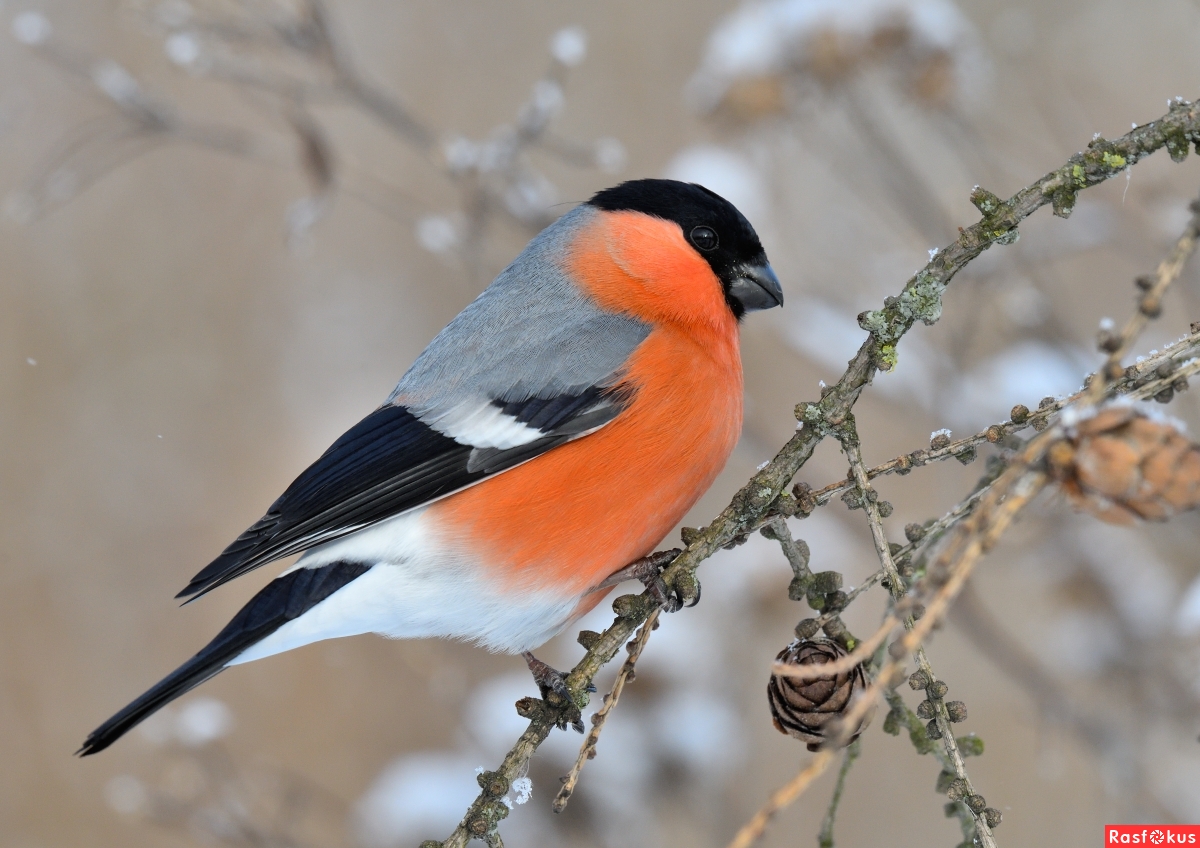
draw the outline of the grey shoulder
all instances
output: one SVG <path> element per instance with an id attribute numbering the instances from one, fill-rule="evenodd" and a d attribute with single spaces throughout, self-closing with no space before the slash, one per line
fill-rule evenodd
<path id="1" fill-rule="evenodd" d="M 434 339 L 400 381 L 386 402 L 402 403 L 420 412 L 457 406 L 470 400 L 518 401 L 533 397 L 545 398 L 612 384 L 631 354 L 650 332 L 650 325 L 635 318 L 601 309 L 568 275 L 564 267 L 573 240 L 579 229 L 587 225 L 598 210 L 581 204 L 535 237 L 516 259 Z"/>

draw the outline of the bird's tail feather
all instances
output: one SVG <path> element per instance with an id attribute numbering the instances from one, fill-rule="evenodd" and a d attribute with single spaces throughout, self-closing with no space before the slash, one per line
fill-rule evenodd
<path id="1" fill-rule="evenodd" d="M 371 566 L 358 563 L 338 562 L 316 568 L 300 568 L 285 574 L 271 582 L 250 600 L 212 641 L 194 656 L 91 733 L 76 754 L 85 756 L 102 751 L 143 720 L 170 702 L 217 674 L 239 655 L 286 623 L 298 617 L 365 572 Z"/>

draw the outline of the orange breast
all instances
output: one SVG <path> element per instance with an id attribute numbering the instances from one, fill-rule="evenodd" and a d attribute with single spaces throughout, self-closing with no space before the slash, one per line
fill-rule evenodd
<path id="1" fill-rule="evenodd" d="M 633 401 L 616 419 L 597 432 L 557 448 L 529 462 L 431 506 L 431 526 L 454 528 L 441 543 L 457 546 L 490 569 L 503 587 L 515 590 L 547 589 L 580 595 L 629 562 L 651 552 L 711 484 L 736 444 L 742 424 L 742 377 L 736 322 L 724 303 L 717 280 L 705 262 L 683 242 L 679 229 L 655 229 L 650 237 L 662 239 L 658 245 L 634 241 L 644 256 L 615 255 L 614 245 L 631 244 L 614 226 L 622 224 L 622 214 L 612 215 L 579 240 L 568 270 L 575 279 L 587 280 L 597 301 L 649 321 L 654 329 L 630 359 L 623 384 L 634 390 Z M 672 298 L 663 296 L 662 286 L 675 286 L 677 296 L 694 295 L 689 303 L 670 306 Z M 671 278 L 652 278 L 669 269 Z M 705 296 L 697 307 L 696 294 Z"/>

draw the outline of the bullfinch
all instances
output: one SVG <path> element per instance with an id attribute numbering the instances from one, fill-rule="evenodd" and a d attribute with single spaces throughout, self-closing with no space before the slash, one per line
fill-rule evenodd
<path id="1" fill-rule="evenodd" d="M 528 654 L 598 603 L 624 565 L 649 555 L 712 483 L 735 446 L 741 429 L 743 384 L 738 325 L 745 313 L 782 305 L 783 293 L 753 227 L 731 203 L 700 185 L 646 178 L 603 190 L 540 233 L 510 265 L 429 344 L 381 406 L 340 437 L 248 528 L 177 595 L 194 599 L 264 564 L 302 552 L 298 560 L 253 597 L 209 644 L 89 735 L 78 753 L 89 755 L 104 749 L 146 717 L 224 669 L 322 640 L 371 632 L 394 638 L 448 637 L 474 642 L 494 651 L 524 653 L 535 674 L 548 668 Z"/>

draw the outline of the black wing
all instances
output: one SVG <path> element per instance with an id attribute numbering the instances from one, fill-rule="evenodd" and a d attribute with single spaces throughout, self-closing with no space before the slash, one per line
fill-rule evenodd
<path id="1" fill-rule="evenodd" d="M 578 394 L 516 402 L 492 401 L 502 412 L 546 434 L 532 442 L 512 448 L 478 448 L 453 440 L 427 425 L 403 406 L 385 406 L 375 411 L 344 434 L 288 487 L 265 514 L 192 579 L 176 597 L 199 596 L 261 565 L 348 534 L 451 493 L 521 463 L 612 420 L 627 405 L 628 395 L 618 391 L 590 388 Z"/>

